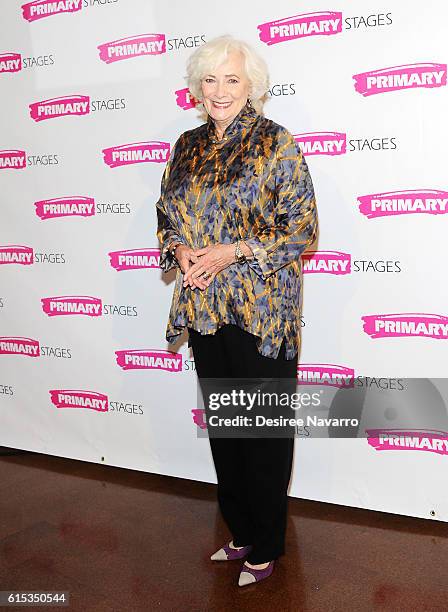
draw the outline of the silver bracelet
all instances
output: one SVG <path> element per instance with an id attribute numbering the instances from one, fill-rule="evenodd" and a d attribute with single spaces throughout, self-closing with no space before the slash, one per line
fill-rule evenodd
<path id="1" fill-rule="evenodd" d="M 177 242 L 175 244 L 168 249 L 172 256 L 175 257 L 175 251 L 177 247 L 178 246 L 183 243 Z"/>
<path id="2" fill-rule="evenodd" d="M 242 251 L 240 245 L 240 240 L 238 239 L 236 244 L 235 251 L 235 261 L 240 264 L 244 263 L 246 261 L 246 257 Z"/>

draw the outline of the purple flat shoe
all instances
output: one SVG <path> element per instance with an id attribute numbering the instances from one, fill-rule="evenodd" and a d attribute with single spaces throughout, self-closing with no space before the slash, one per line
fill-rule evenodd
<path id="1" fill-rule="evenodd" d="M 216 552 L 210 557 L 211 560 L 224 561 L 239 559 L 245 557 L 252 549 L 252 545 L 245 546 L 238 550 L 234 549 L 229 546 L 230 542 Z"/>
<path id="2" fill-rule="evenodd" d="M 258 582 L 268 577 L 272 574 L 274 567 L 274 560 L 272 560 L 267 567 L 263 569 L 259 569 L 251 568 L 244 563 L 241 570 L 239 577 L 238 586 L 244 586 L 249 584 Z"/>

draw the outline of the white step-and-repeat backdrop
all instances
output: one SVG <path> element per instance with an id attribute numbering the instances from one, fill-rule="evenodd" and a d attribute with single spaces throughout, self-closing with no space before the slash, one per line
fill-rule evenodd
<path id="1" fill-rule="evenodd" d="M 304 292 L 299 381 L 326 384 L 341 398 L 349 384 L 360 390 L 363 400 L 360 429 L 369 425 L 368 409 L 382 411 L 383 426 L 355 439 L 313 437 L 312 427 L 304 427 L 297 438 L 291 496 L 448 521 L 448 500 L 444 487 L 448 456 L 448 428 L 445 405 L 435 386 L 414 377 L 444 377 L 448 352 L 448 295 L 446 282 L 448 177 L 446 159 L 447 117 L 448 5 L 439 0 L 340 1 L 334 5 L 314 0 L 300 2 L 215 3 L 143 0 L 39 0 L 27 3 L 11 0 L 0 6 L 0 444 L 49 454 L 216 483 L 208 441 L 203 435 L 203 415 L 197 405 L 197 377 L 185 334 L 177 346 L 169 348 L 164 337 L 175 272 L 163 275 L 159 267 L 155 205 L 166 158 L 180 133 L 201 123 L 185 84 L 186 60 L 197 46 L 226 32 L 250 42 L 268 62 L 272 84 L 265 114 L 292 131 L 306 156 L 316 191 L 320 225 L 319 250 L 303 256 Z M 393 419 L 414 401 L 415 417 L 406 430 L 396 430 Z M 430 396 L 441 409 L 436 429 L 425 417 Z M 379 391 L 386 400 L 378 409 Z M 323 405 L 322 417 L 332 411 Z"/>

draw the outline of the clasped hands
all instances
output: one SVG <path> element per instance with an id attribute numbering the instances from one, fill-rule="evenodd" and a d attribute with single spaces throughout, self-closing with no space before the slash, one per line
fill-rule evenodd
<path id="1" fill-rule="evenodd" d="M 196 287 L 202 290 L 208 286 L 219 272 L 231 264 L 235 262 L 235 244 L 216 244 L 199 249 L 193 249 L 185 245 L 178 245 L 175 250 L 175 256 L 184 275 L 183 282 L 184 287 L 189 286 L 194 289 Z"/>

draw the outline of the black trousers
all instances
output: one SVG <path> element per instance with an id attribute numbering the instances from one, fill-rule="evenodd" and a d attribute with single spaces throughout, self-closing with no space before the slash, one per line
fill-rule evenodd
<path id="1" fill-rule="evenodd" d="M 288 496 L 287 492 L 292 468 L 294 437 L 284 438 L 209 438 L 218 483 L 217 498 L 221 513 L 232 535 L 234 546 L 253 545 L 247 560 L 253 564 L 260 564 L 277 558 L 285 553 L 285 540 Z M 261 355 L 256 348 L 256 337 L 235 325 L 227 324 L 211 335 L 203 335 L 189 327 L 189 344 L 192 349 L 199 381 L 203 378 L 236 377 L 278 377 L 297 379 L 297 356 L 291 360 L 285 360 L 285 342 L 283 341 L 278 358 L 274 359 Z"/>

